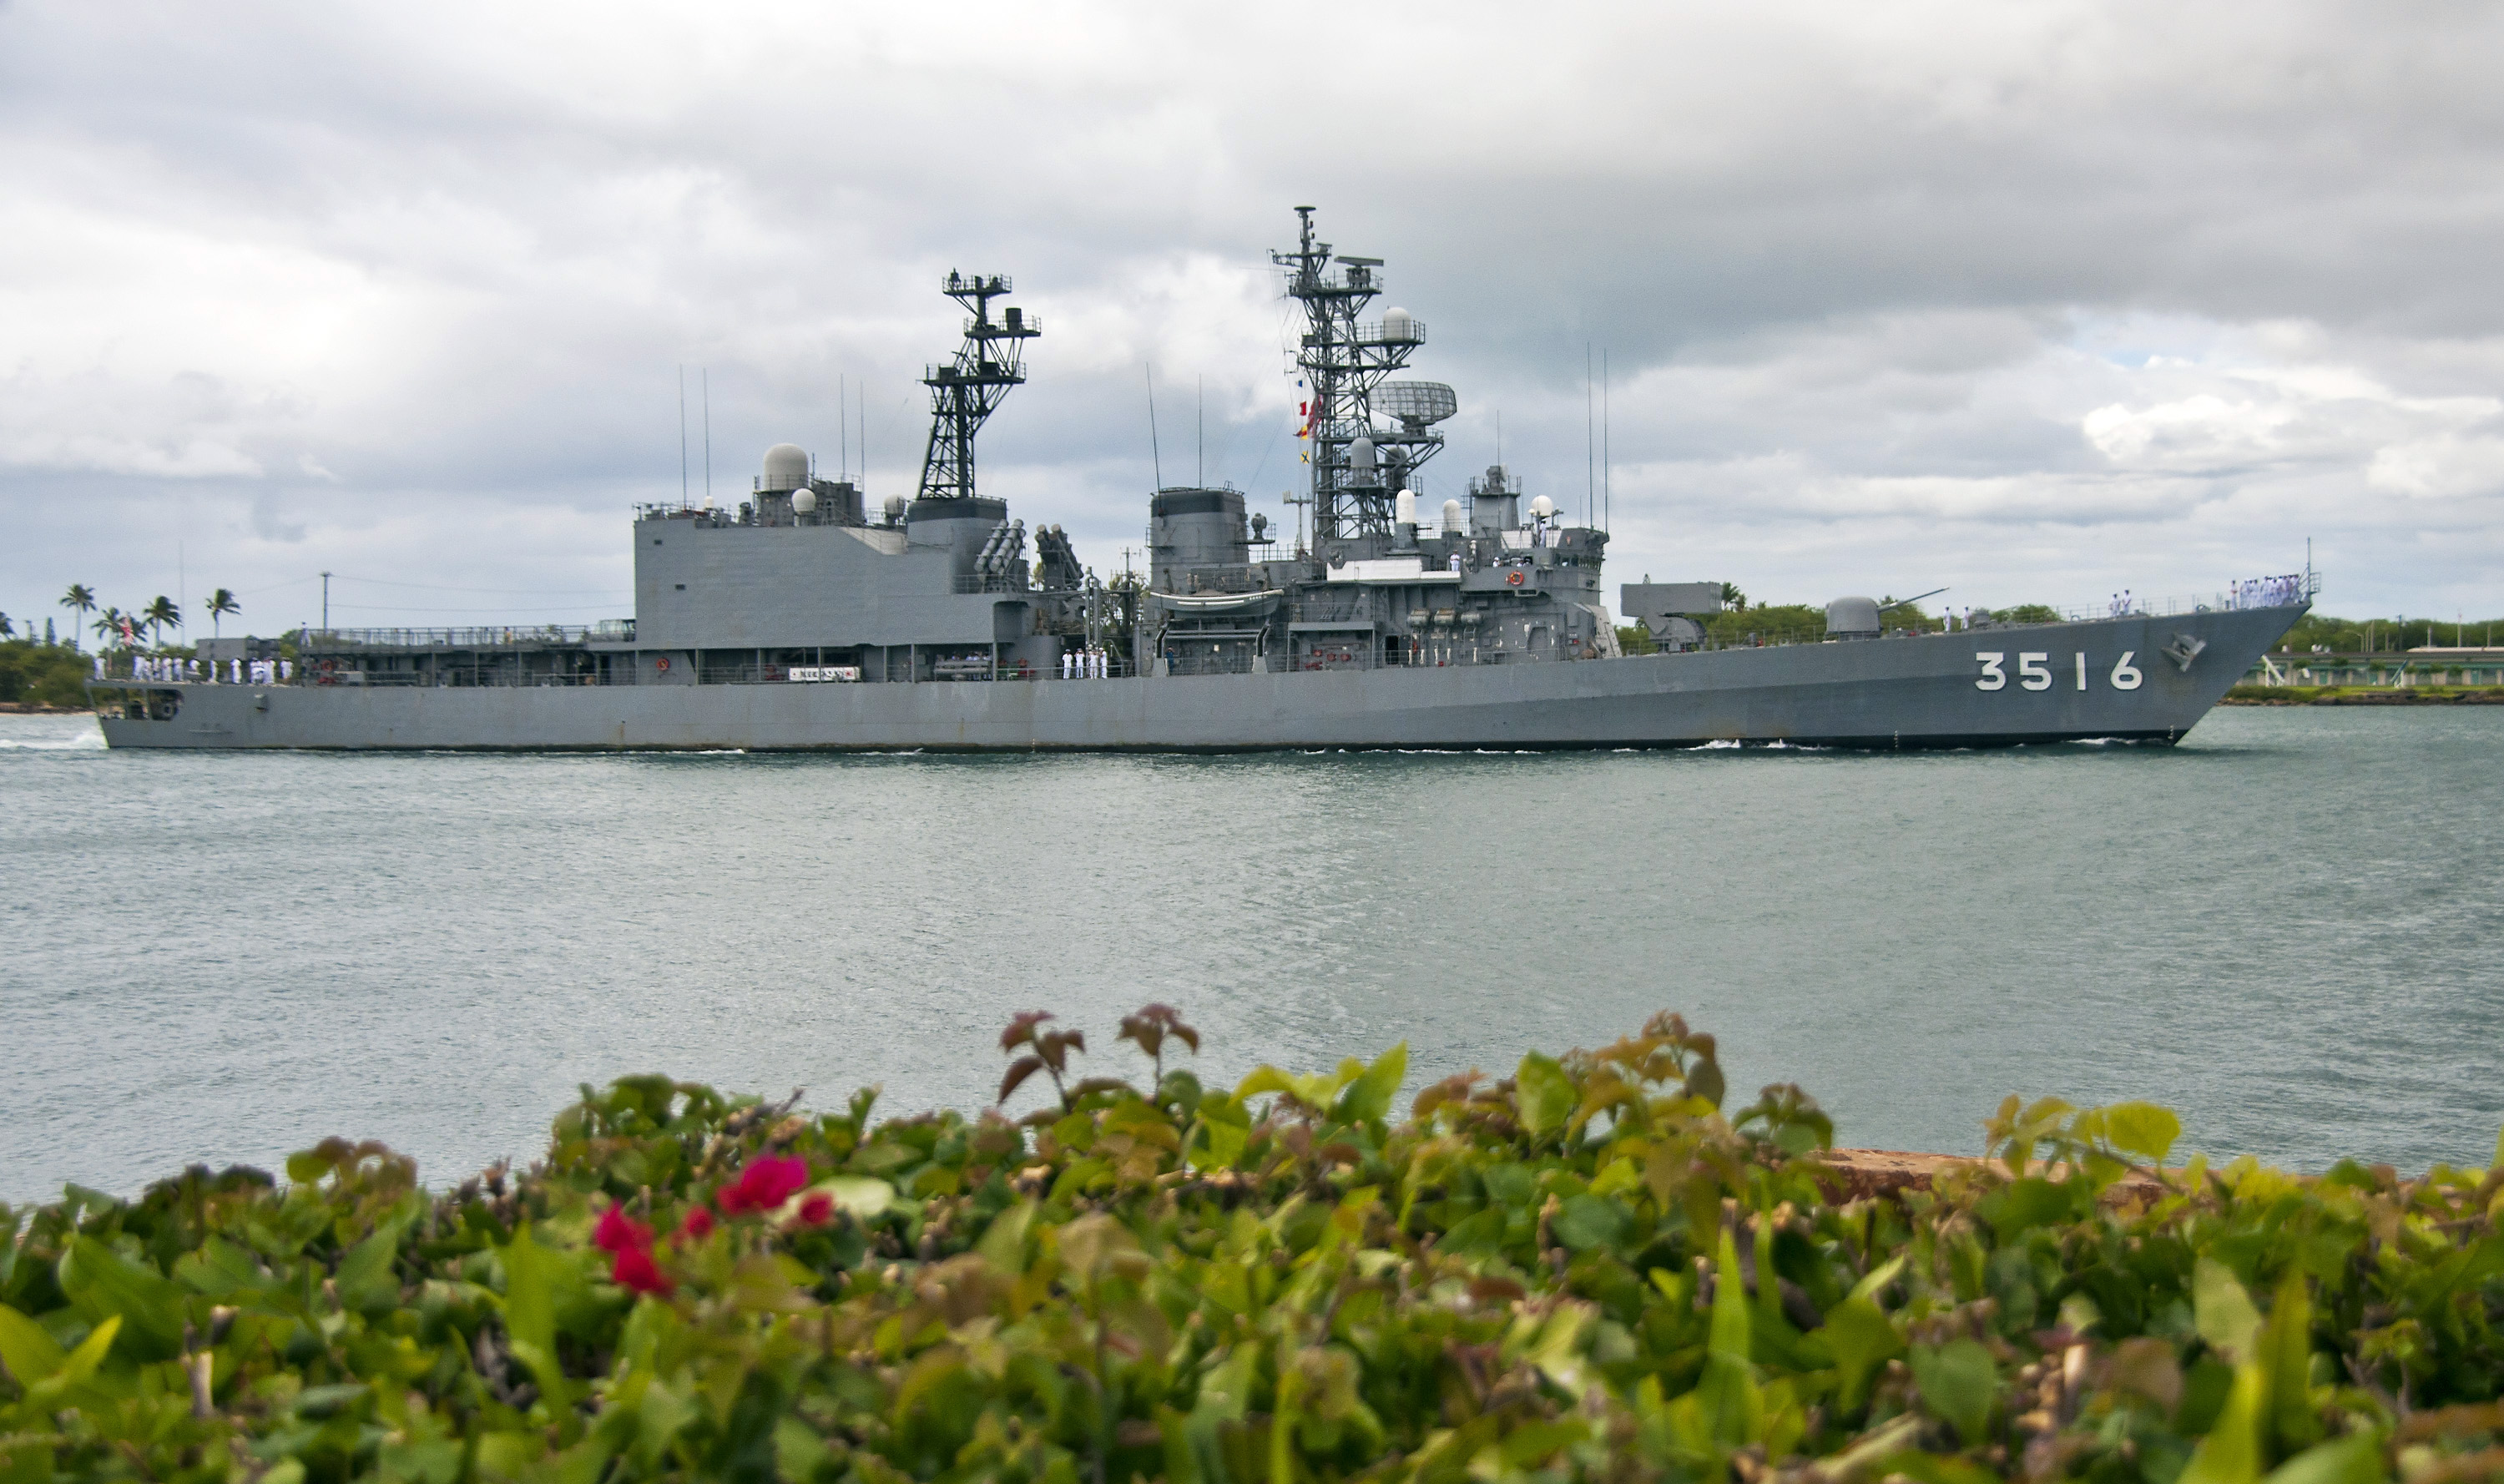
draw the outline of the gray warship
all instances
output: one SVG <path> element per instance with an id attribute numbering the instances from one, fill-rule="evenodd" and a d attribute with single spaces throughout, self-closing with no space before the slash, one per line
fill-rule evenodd
<path id="1" fill-rule="evenodd" d="M 1707 638 L 1725 590 L 1712 581 L 1623 584 L 1618 607 L 1655 639 L 1656 653 L 1623 653 L 1601 588 L 1607 532 L 1577 524 L 1499 464 L 1422 516 L 1413 488 L 1458 406 L 1450 386 L 1401 376 L 1427 337 L 1422 322 L 1398 307 L 1369 317 L 1383 289 L 1380 259 L 1335 254 L 1302 207 L 1296 247 L 1270 254 L 1304 320 L 1296 357 L 1308 475 L 1293 542 L 1235 488 L 1158 488 L 1149 501 L 1146 570 L 1098 578 L 1057 526 L 1028 527 L 976 488 L 976 433 L 1026 375 L 1026 348 L 1042 327 L 1006 299 L 1009 278 L 950 273 L 942 290 L 965 311 L 961 347 L 926 371 L 932 420 L 917 495 L 871 503 L 853 480 L 818 478 L 803 449 L 778 444 L 739 508 L 641 505 L 632 523 L 635 616 L 581 628 L 301 631 L 259 658 L 214 649 L 206 662 L 126 661 L 89 686 L 113 748 L 961 750 L 1561 749 L 1778 743 L 1886 749 L 1992 746 L 2097 739 L 2172 742 L 2185 735 L 2310 604 L 2311 576 L 2271 579 L 2179 613 L 2122 610 L 2074 621 L 1908 632 L 1871 598 L 1836 599 L 1815 641 L 1728 645 Z"/>

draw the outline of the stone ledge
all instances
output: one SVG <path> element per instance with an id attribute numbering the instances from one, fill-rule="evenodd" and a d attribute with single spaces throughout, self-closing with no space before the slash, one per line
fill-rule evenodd
<path id="1" fill-rule="evenodd" d="M 1899 1194 L 1907 1191 L 1930 1191 L 1936 1176 L 1953 1168 L 1971 1168 L 1985 1162 L 1977 1157 L 1866 1149 L 1836 1149 L 1824 1152 L 1823 1163 L 1835 1178 L 1826 1182 L 1836 1202 Z M 2133 1171 L 2107 1189 L 2104 1199 L 2111 1201 L 2155 1197 L 2166 1193 L 2166 1186 L 2148 1174 Z M 2038 1163 L 2029 1172 L 2039 1173 L 2043 1167 Z"/>

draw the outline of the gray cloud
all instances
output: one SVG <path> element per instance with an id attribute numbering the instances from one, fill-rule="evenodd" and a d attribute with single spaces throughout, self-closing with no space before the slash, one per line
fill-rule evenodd
<path id="1" fill-rule="evenodd" d="M 320 568 L 361 574 L 365 617 L 494 607 L 613 611 L 625 592 L 627 506 L 678 493 L 678 366 L 710 367 L 714 487 L 735 496 L 764 444 L 789 436 L 838 461 L 837 378 L 867 383 L 874 493 L 908 487 L 921 451 L 920 367 L 948 352 L 956 318 L 931 286 L 949 266 L 1012 272 L 1048 333 L 984 446 L 986 478 L 1026 516 L 1067 524 L 1099 568 L 1136 538 L 1151 477 L 1141 367 L 1157 365 L 1165 474 L 1193 468 L 1202 386 L 1210 471 L 1271 499 L 1295 477 L 1285 324 L 1264 255 L 1313 201 L 1333 241 L 1391 259 L 1392 295 L 1433 328 L 1418 373 L 1456 384 L 1465 407 L 1424 490 L 1433 504 L 1495 452 L 1573 507 L 1582 500 L 1585 348 L 1609 355 L 1610 505 L 1620 572 L 1728 576 L 1763 599 L 1955 583 L 1958 602 L 2092 601 L 2118 587 L 2191 595 L 2296 563 L 2314 536 L 2336 608 L 2494 609 L 2503 476 L 2503 108 L 2487 74 L 2504 17 L 2476 6 L 1799 5 L 1321 8 L 745 7 L 85 7 L 50 2 L 0 11 L 0 494 L 19 538 L 0 553 L 0 606 L 39 605 L 75 578 L 125 599 L 214 582 L 289 602 Z"/>

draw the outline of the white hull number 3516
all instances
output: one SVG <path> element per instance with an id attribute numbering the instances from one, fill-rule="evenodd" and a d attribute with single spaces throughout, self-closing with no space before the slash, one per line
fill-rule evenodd
<path id="1" fill-rule="evenodd" d="M 2031 691 L 2046 691 L 2056 683 L 2048 652 L 2020 652 L 2017 657 L 2017 675 L 2021 688 Z M 2001 667 L 2008 656 L 2003 652 L 1977 652 L 1975 658 L 1982 668 L 1975 686 L 1982 691 L 1998 691 L 2006 687 L 2009 677 Z M 2109 673 L 2108 682 L 2112 689 L 2127 691 L 2139 689 L 2142 681 L 2142 673 L 2132 664 L 2136 651 L 2124 651 Z M 2074 652 L 2074 688 L 2079 691 L 2089 690 L 2090 673 L 2087 653 Z"/>

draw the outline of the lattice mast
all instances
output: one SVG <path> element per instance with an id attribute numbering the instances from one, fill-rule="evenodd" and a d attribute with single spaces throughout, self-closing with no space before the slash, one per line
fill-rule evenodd
<path id="1" fill-rule="evenodd" d="M 926 368 L 923 384 L 932 392 L 932 425 L 918 495 L 923 499 L 971 498 L 976 494 L 975 435 L 1005 396 L 1008 389 L 1024 382 L 1023 343 L 1040 334 L 1039 323 L 1015 306 L 1004 306 L 998 323 L 993 321 L 990 301 L 1012 292 L 1012 281 L 1005 275 L 962 275 L 953 270 L 942 284 L 943 292 L 970 312 L 962 345 L 951 362 Z"/>
<path id="2" fill-rule="evenodd" d="M 1383 323 L 1366 323 L 1359 316 L 1380 292 L 1379 259 L 1332 255 L 1332 244 L 1315 241 L 1311 206 L 1296 207 L 1300 223 L 1299 246 L 1291 252 L 1271 252 L 1272 262 L 1285 271 L 1287 295 L 1302 303 L 1308 322 L 1296 358 L 1307 385 L 1308 487 L 1316 540 L 1392 533 L 1395 498 L 1413 468 L 1442 446 L 1443 436 L 1410 420 L 1396 427 L 1375 427 L 1373 396 L 1382 380 L 1403 367 L 1424 337 L 1424 325 L 1395 310 Z"/>

